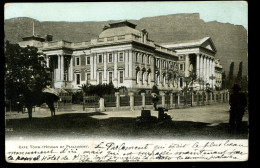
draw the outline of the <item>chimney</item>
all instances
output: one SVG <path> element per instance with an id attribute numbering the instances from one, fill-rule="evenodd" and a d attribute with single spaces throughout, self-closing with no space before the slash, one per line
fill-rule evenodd
<path id="1" fill-rule="evenodd" d="M 48 34 L 46 36 L 46 41 L 48 42 L 53 40 L 53 36 Z"/>

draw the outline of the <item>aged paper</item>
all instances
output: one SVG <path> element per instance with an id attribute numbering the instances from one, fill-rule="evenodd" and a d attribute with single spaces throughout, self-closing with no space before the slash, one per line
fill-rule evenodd
<path id="1" fill-rule="evenodd" d="M 20 6 L 16 3 L 9 3 L 5 5 L 5 40 L 24 48 L 28 45 L 36 47 L 50 70 L 51 86 L 59 92 L 60 98 L 53 108 L 46 104 L 50 97 L 45 98 L 44 105 L 39 106 L 35 103 L 30 112 L 27 108 L 18 109 L 22 101 L 11 97 L 6 98 L 5 123 L 5 160 L 10 163 L 87 163 L 94 162 L 98 163 L 109 162 L 188 162 L 201 161 L 205 162 L 228 161 L 247 161 L 249 156 L 248 127 L 248 112 L 246 108 L 241 120 L 242 129 L 234 131 L 230 130 L 230 111 L 229 98 L 232 91 L 231 87 L 226 86 L 223 75 L 228 75 L 233 64 L 234 76 L 243 71 L 244 82 L 242 88 L 247 94 L 247 29 L 241 17 L 241 23 L 231 19 L 246 15 L 247 4 L 243 2 L 223 2 L 222 7 L 220 2 L 193 2 L 185 3 L 163 2 L 93 3 L 88 3 L 52 4 L 47 5 L 43 3 L 40 7 L 33 3 L 24 3 Z M 85 96 L 79 91 L 89 84 L 94 85 L 112 83 L 115 90 L 110 96 Z M 157 102 L 153 102 L 152 87 L 159 87 Z M 178 73 L 171 75 L 176 78 L 171 81 L 168 68 L 179 69 Z M 196 79 L 188 78 L 196 73 Z M 20 15 L 11 15 L 17 13 L 23 9 Z M 157 107 L 163 108 L 163 115 Z M 238 12 L 228 13 L 231 9 Z M 132 18 L 120 18 L 119 15 Z M 6 62 L 6 66 L 10 67 L 10 62 Z M 212 19 L 210 14 L 218 17 Z M 82 14 L 85 10 L 91 12 Z M 42 13 L 37 18 L 36 13 Z M 25 15 L 27 10 L 30 15 Z M 102 18 L 97 17 L 102 13 Z M 101 91 L 96 89 L 97 94 Z M 64 21 L 63 15 L 67 17 Z M 189 12 L 198 9 L 199 11 Z"/>

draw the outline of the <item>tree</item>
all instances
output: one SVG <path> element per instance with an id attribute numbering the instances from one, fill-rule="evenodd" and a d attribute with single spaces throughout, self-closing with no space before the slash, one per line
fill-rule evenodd
<path id="1" fill-rule="evenodd" d="M 234 69 L 234 63 L 233 61 L 230 65 L 229 73 L 227 83 L 227 88 L 230 89 L 232 88 L 234 81 L 233 73 Z"/>
<path id="2" fill-rule="evenodd" d="M 37 48 L 28 46 L 22 49 L 18 44 L 11 44 L 7 41 L 5 44 L 5 90 L 6 94 L 5 96 L 7 100 L 15 101 L 19 99 L 19 95 L 23 96 L 25 100 L 25 105 L 29 112 L 32 108 L 34 100 L 39 98 L 36 93 L 40 93 L 44 87 L 46 87 L 49 78 L 48 74 L 46 70 L 46 63 L 42 56 L 41 58 Z"/>
<path id="3" fill-rule="evenodd" d="M 157 86 L 155 84 L 152 88 L 152 91 L 150 92 L 155 93 L 158 95 L 159 94 L 159 90 Z"/>
<path id="4" fill-rule="evenodd" d="M 225 71 L 223 72 L 222 73 L 222 90 L 225 90 L 227 86 L 227 83 Z"/>
<path id="5" fill-rule="evenodd" d="M 235 80 L 236 83 L 240 84 L 242 80 L 242 66 L 243 62 L 241 61 L 239 65 L 239 70 L 237 76 Z"/>

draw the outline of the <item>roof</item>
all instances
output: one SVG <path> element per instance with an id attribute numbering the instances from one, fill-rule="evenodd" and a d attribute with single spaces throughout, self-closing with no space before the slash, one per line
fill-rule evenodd
<path id="1" fill-rule="evenodd" d="M 110 27 L 104 30 L 100 33 L 99 38 L 102 38 L 115 36 L 119 36 L 127 34 L 134 34 L 140 36 L 141 32 L 139 30 L 135 29 L 136 25 L 127 21 L 121 21 L 123 22 L 118 22 L 110 24 Z"/>
<path id="2" fill-rule="evenodd" d="M 25 41 L 34 40 L 41 41 L 41 42 L 45 41 L 45 38 L 43 38 L 38 36 L 32 35 L 34 36 L 30 36 L 24 37 L 22 38 L 24 42 Z"/>
<path id="3" fill-rule="evenodd" d="M 208 47 L 202 45 L 206 43 L 205 42 L 209 41 L 210 45 L 215 52 L 216 52 L 216 49 L 210 37 L 203 37 L 205 38 L 195 40 L 181 41 L 177 42 L 163 43 L 159 44 L 167 48 L 170 48 L 177 49 L 191 47 L 200 47 L 202 46 L 206 48 Z"/>

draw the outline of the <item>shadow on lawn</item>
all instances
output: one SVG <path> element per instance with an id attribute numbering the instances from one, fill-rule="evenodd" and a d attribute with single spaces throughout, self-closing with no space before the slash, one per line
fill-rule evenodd
<path id="1" fill-rule="evenodd" d="M 154 120 L 153 122 L 143 123 L 137 123 L 136 118 L 114 117 L 106 119 L 97 119 L 90 117 L 97 115 L 106 115 L 105 113 L 99 112 L 94 112 L 92 113 L 73 113 L 63 114 L 55 116 L 55 119 L 50 117 L 40 118 L 34 118 L 30 121 L 28 118 L 18 119 L 10 119 L 6 121 L 6 128 L 13 128 L 14 132 L 7 132 L 7 135 L 18 135 L 16 134 L 25 135 L 35 136 L 44 135 L 50 136 L 52 135 L 56 136 L 63 135 L 75 135 L 86 136 L 90 135 L 95 136 L 111 136 L 152 137 L 160 137 L 198 138 L 202 137 L 207 139 L 214 138 L 220 139 L 229 138 L 244 138 L 242 139 L 248 138 L 248 129 L 247 122 L 243 122 L 242 131 L 239 133 L 230 134 L 228 131 L 228 123 L 223 123 L 210 127 L 208 123 L 195 122 L 187 121 L 160 121 Z"/>

